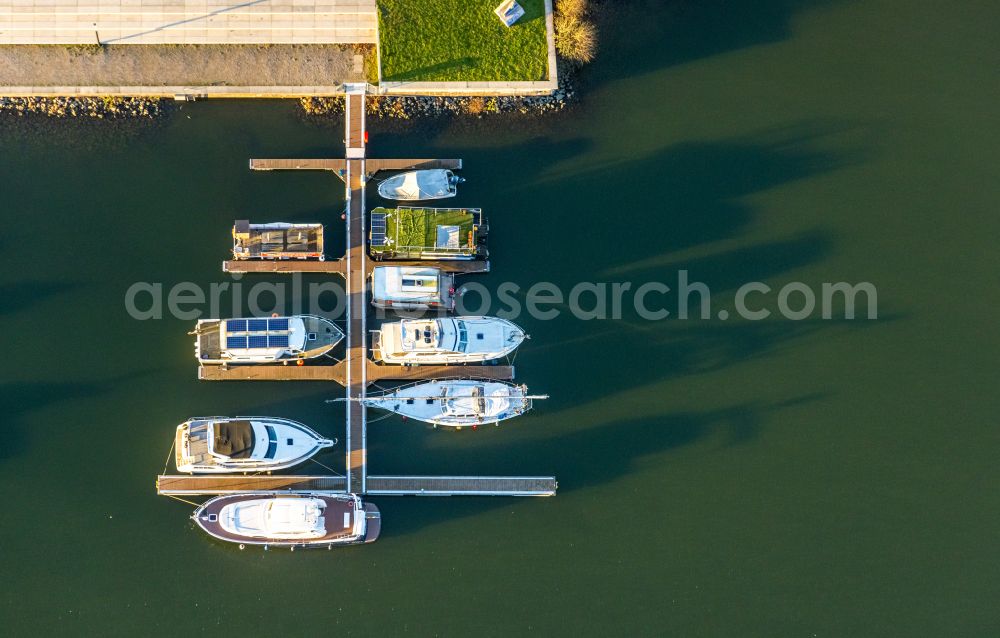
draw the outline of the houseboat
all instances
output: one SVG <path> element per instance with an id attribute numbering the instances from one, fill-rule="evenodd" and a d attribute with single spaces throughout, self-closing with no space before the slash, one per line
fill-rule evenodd
<path id="1" fill-rule="evenodd" d="M 375 208 L 370 215 L 369 247 L 373 260 L 485 260 L 488 256 L 486 241 L 488 229 L 480 209 L 450 208 L 425 208 L 400 207 L 396 208 Z"/>
<path id="2" fill-rule="evenodd" d="M 253 224 L 246 220 L 236 220 L 232 231 L 233 241 L 233 259 L 241 260 L 324 260 L 323 229 L 322 224 L 296 224 L 279 222 L 262 224 Z"/>
<path id="3" fill-rule="evenodd" d="M 392 309 L 411 310 L 443 309 L 451 311 L 455 309 L 455 297 L 454 276 L 437 268 L 404 266 L 378 266 L 373 269 L 372 280 L 372 303 L 375 307 Z"/>

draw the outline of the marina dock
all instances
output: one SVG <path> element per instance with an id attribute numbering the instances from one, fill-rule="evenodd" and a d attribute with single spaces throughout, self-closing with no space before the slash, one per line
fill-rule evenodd
<path id="1" fill-rule="evenodd" d="M 504 381 L 514 379 L 514 368 L 508 365 L 410 366 L 377 364 L 369 358 L 367 322 L 368 279 L 376 262 L 367 256 L 365 183 L 379 171 L 432 168 L 461 169 L 460 159 L 366 159 L 365 85 L 347 86 L 345 132 L 346 159 L 250 159 L 250 169 L 260 171 L 287 170 L 320 170 L 333 172 L 344 181 L 346 242 L 344 258 L 325 261 L 289 260 L 285 261 L 233 260 L 224 262 L 223 270 L 232 273 L 318 273 L 344 276 L 347 298 L 345 359 L 326 365 L 200 365 L 198 379 L 208 381 L 334 381 L 344 386 L 346 399 L 345 476 L 252 475 L 248 476 L 162 475 L 157 478 L 157 492 L 166 495 L 205 495 L 241 492 L 321 492 L 378 495 L 441 495 L 549 496 L 554 494 L 558 485 L 554 477 L 443 476 L 368 476 L 366 408 L 363 403 L 369 385 L 384 380 L 408 381 L 453 378 L 474 378 Z M 489 264 L 486 260 L 394 261 L 390 265 L 433 266 L 452 273 L 488 272 Z"/>
<path id="2" fill-rule="evenodd" d="M 330 365 L 241 365 L 231 366 L 209 365 L 198 367 L 198 379 L 205 381 L 332 381 L 344 386 L 348 385 L 347 360 Z M 368 385 L 384 380 L 403 381 L 425 380 L 449 378 L 477 378 L 493 380 L 512 380 L 514 376 L 514 366 L 444 366 L 440 365 L 422 366 L 380 365 L 365 357 L 364 361 L 357 364 L 365 366 L 365 380 Z"/>
<path id="3" fill-rule="evenodd" d="M 557 483 L 554 477 L 424 476 L 366 476 L 367 488 L 365 493 L 369 495 L 402 496 L 551 496 L 556 493 Z M 159 475 L 157 479 L 157 490 L 159 495 L 218 495 L 244 492 L 273 493 L 346 493 L 347 480 L 343 477 L 333 476 L 252 475 L 248 476 L 173 475 Z"/>

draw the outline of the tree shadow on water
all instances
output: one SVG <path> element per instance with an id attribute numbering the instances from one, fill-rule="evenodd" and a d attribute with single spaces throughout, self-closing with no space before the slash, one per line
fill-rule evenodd
<path id="1" fill-rule="evenodd" d="M 28 308 L 49 298 L 77 288 L 79 284 L 67 282 L 29 281 L 20 281 L 0 285 L 0 315 L 7 315 Z"/>
<path id="2" fill-rule="evenodd" d="M 791 26 L 796 14 L 829 4 L 834 0 L 712 0 L 693 2 L 686 0 L 626 0 L 618 2 L 604 2 L 595 6 L 594 15 L 599 30 L 599 46 L 596 61 L 584 70 L 582 87 L 599 86 L 608 79 L 634 76 L 749 47 L 783 41 L 793 35 Z"/>
<path id="3" fill-rule="evenodd" d="M 104 387 L 93 384 L 13 382 L 0 385 L 0 410 L 5 416 L 0 422 L 0 437 L 4 441 L 0 448 L 0 460 L 12 458 L 24 452 L 28 445 L 22 422 L 24 417 L 29 413 L 47 408 L 57 404 L 97 395 L 106 391 Z M 59 428 L 71 427 L 71 424 L 58 424 Z"/>

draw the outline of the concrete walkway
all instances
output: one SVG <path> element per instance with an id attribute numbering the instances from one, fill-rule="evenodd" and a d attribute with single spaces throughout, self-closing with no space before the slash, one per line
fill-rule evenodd
<path id="1" fill-rule="evenodd" d="M 0 44 L 172 44 L 373 43 L 377 40 L 375 0 L 24 0 L 0 0 Z"/>

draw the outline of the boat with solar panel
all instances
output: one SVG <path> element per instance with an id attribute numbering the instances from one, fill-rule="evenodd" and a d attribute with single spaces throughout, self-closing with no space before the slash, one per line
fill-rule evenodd
<path id="1" fill-rule="evenodd" d="M 215 497 L 205 502 L 193 512 L 192 519 L 206 532 L 219 540 L 243 544 L 301 547 L 327 547 L 374 542 L 379 536 L 381 524 L 380 512 L 376 506 L 363 502 L 356 494 L 289 494 L 243 493 Z"/>
<path id="2" fill-rule="evenodd" d="M 372 259 L 377 260 L 485 260 L 488 256 L 486 245 L 488 229 L 480 209 L 452 208 L 419 208 L 409 207 L 387 208 L 378 207 L 372 210 L 369 221 L 369 246 Z"/>
<path id="3" fill-rule="evenodd" d="M 385 199 L 416 201 L 421 200 L 433 200 L 454 197 L 457 193 L 457 185 L 465 180 L 457 176 L 451 171 L 446 169 L 429 169 L 411 171 L 399 174 L 382 181 L 378 185 L 378 194 Z"/>
<path id="4" fill-rule="evenodd" d="M 195 417 L 177 427 L 175 439 L 175 460 L 178 471 L 193 473 L 217 473 L 279 470 L 293 466 L 310 458 L 323 449 L 337 444 L 335 439 L 326 439 L 305 425 L 288 419 L 269 417 Z"/>
<path id="5" fill-rule="evenodd" d="M 284 362 L 316 358 L 329 353 L 344 337 L 343 331 L 330 320 L 314 315 L 297 315 L 287 317 L 220 319 L 199 320 L 194 332 L 196 356 L 201 364 L 251 364 Z"/>
<path id="6" fill-rule="evenodd" d="M 368 395 L 361 401 L 367 406 L 383 409 L 436 426 L 456 427 L 475 426 L 491 423 L 497 425 L 501 421 L 521 415 L 531 409 L 533 400 L 548 398 L 544 395 L 536 396 L 528 395 L 526 386 L 506 382 L 470 379 L 454 379 L 413 383 L 392 390 L 379 395 Z"/>
<path id="7" fill-rule="evenodd" d="M 526 338 L 525 332 L 517 325 L 507 320 L 495 317 L 465 317 L 429 319 L 412 319 L 383 324 L 379 330 L 373 332 L 373 350 L 375 359 L 386 363 L 415 365 L 428 364 L 457 364 L 485 362 L 501 358 L 513 352 Z"/>

